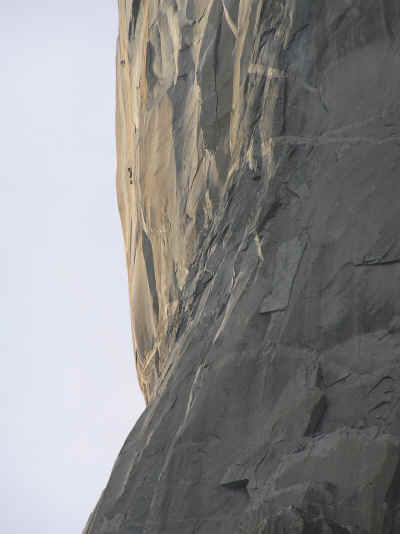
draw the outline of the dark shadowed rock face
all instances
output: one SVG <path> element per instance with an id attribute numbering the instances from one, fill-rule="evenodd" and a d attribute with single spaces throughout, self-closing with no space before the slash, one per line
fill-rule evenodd
<path id="1" fill-rule="evenodd" d="M 400 4 L 399 0 L 120 0 L 120 32 L 117 61 L 118 196 L 127 254 L 135 351 L 139 380 L 149 405 L 122 448 L 107 486 L 84 531 L 89 534 L 400 534 Z"/>

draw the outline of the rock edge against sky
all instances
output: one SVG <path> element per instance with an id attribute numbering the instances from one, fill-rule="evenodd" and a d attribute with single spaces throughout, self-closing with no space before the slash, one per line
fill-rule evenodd
<path id="1" fill-rule="evenodd" d="M 396 0 L 119 0 L 120 28 L 117 56 L 117 89 L 118 197 L 126 249 L 136 366 L 148 406 L 123 446 L 108 483 L 86 527 L 85 534 L 398 534 L 400 530 L 400 204 L 400 3 Z"/>

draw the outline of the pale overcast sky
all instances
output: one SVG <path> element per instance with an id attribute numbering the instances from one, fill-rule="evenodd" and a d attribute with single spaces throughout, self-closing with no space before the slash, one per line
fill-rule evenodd
<path id="1" fill-rule="evenodd" d="M 115 190 L 115 149 L 114 128 L 115 92 L 115 46 L 118 14 L 116 0 L 0 0 L 0 132 L 1 152 L 0 175 L 0 272 L 1 426 L 0 465 L 1 473 L 0 500 L 2 508 L 0 530 L 2 534 L 79 534 L 107 481 L 111 468 L 128 433 L 144 408 L 143 398 L 138 388 L 131 341 L 126 270 Z"/>

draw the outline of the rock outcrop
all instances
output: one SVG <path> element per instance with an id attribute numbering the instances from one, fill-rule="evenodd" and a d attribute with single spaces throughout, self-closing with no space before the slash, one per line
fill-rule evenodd
<path id="1" fill-rule="evenodd" d="M 399 534 L 400 525 L 400 2 L 391 0 L 119 0 L 120 26 L 117 59 L 118 196 L 127 255 L 135 356 L 139 378 L 148 406 L 123 446 L 105 490 L 86 527 L 86 534 Z"/>

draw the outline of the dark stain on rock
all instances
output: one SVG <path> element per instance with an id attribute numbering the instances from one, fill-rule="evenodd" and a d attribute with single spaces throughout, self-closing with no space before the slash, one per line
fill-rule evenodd
<path id="1" fill-rule="evenodd" d="M 151 242 L 144 230 L 142 230 L 142 247 L 146 268 L 148 282 L 150 291 L 152 298 L 153 304 L 153 308 L 156 318 L 158 318 L 159 310 L 159 306 L 158 301 L 156 279 L 155 280 L 154 260 L 152 246 Z"/>

